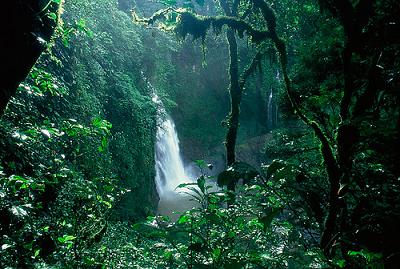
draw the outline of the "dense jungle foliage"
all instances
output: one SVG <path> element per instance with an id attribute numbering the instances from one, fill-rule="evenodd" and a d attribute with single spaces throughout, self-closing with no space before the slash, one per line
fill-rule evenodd
<path id="1" fill-rule="evenodd" d="M 350 268 L 393 269 L 400 268 L 400 77 L 400 6 L 397 0 L 133 0 L 64 0 L 29 1 L 17 0 L 2 26 L 15 32 L 6 35 L 17 44 L 3 43 L 0 52 L 5 62 L 12 60 L 9 70 L 0 74 L 0 268 Z M 169 115 L 174 119 L 184 161 L 197 176 L 177 186 L 177 191 L 191 198 L 192 208 L 166 216 L 159 215 L 157 210 L 160 196 L 155 167 L 158 161 L 155 151 L 160 121 Z M 153 101 L 157 95 L 165 107 L 160 115 L 159 103 Z M 29 68 L 28 77 L 22 78 Z"/>

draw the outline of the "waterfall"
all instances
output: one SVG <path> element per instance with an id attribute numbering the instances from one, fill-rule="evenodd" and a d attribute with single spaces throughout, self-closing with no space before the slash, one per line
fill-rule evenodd
<path id="1" fill-rule="evenodd" d="M 269 97 L 268 96 L 267 110 L 267 126 L 268 130 L 272 130 L 274 126 L 273 121 L 273 105 L 272 101 L 273 97 L 273 90 L 271 87 Z"/>
<path id="2" fill-rule="evenodd" d="M 274 90 L 272 86 L 271 85 L 270 91 L 268 96 L 267 109 L 267 127 L 268 131 L 270 131 L 274 129 L 277 125 L 278 121 L 278 105 L 276 99 L 276 97 L 274 95 Z M 280 75 L 279 70 L 277 70 L 277 73 L 275 78 L 278 82 Z"/>
<path id="3" fill-rule="evenodd" d="M 157 116 L 157 125 L 155 151 L 156 186 L 160 199 L 158 209 L 158 213 L 170 215 L 172 211 L 180 211 L 189 209 L 192 204 L 188 201 L 188 197 L 179 192 L 183 190 L 176 190 L 177 186 L 183 183 L 193 182 L 192 177 L 185 170 L 183 162 L 180 154 L 179 141 L 175 125 L 171 117 L 167 114 L 163 105 L 158 96 L 154 94 L 153 101 L 158 105 Z"/>
<path id="4" fill-rule="evenodd" d="M 159 195 L 162 195 L 168 192 L 173 192 L 178 185 L 188 181 L 188 177 L 185 172 L 183 162 L 180 155 L 179 142 L 174 122 L 169 115 L 165 115 L 165 118 L 159 117 L 160 120 L 157 127 L 155 152 L 156 170 L 156 184 Z"/>

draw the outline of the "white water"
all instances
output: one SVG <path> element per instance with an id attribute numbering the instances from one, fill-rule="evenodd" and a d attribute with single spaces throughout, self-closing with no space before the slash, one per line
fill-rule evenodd
<path id="1" fill-rule="evenodd" d="M 182 194 L 183 189 L 176 189 L 178 185 L 185 183 L 193 182 L 193 177 L 188 174 L 185 170 L 183 162 L 180 154 L 179 141 L 175 125 L 171 117 L 167 114 L 161 101 L 157 95 L 154 95 L 153 100 L 158 106 L 156 141 L 155 148 L 155 161 L 156 175 L 155 179 L 157 189 L 160 199 L 158 207 L 158 213 L 171 216 L 173 211 L 185 211 L 194 205 L 186 195 Z"/>
<path id="2" fill-rule="evenodd" d="M 268 100 L 267 109 L 267 126 L 269 130 L 272 130 L 273 126 L 273 111 L 272 102 L 273 94 L 273 90 L 271 87 Z"/>
<path id="3" fill-rule="evenodd" d="M 276 127 L 278 120 L 278 108 L 276 100 L 276 98 L 274 95 L 274 91 L 272 87 L 270 89 L 269 97 L 268 95 L 267 110 L 267 127 L 270 131 Z M 276 79 L 278 82 L 280 75 L 279 70 L 277 70 Z"/>

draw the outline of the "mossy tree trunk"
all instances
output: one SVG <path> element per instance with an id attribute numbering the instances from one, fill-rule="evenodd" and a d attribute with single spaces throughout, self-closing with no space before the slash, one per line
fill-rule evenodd
<path id="1" fill-rule="evenodd" d="M 229 92 L 230 96 L 230 112 L 227 123 L 228 128 L 226 138 L 226 142 L 227 166 L 231 166 L 236 160 L 235 149 L 236 145 L 237 133 L 239 125 L 240 107 L 241 100 L 242 96 L 242 90 L 239 85 L 238 62 L 238 56 L 236 39 L 233 30 L 229 29 L 227 32 L 227 38 L 229 46 L 230 58 L 229 72 L 230 80 Z M 228 186 L 228 190 L 235 191 L 235 182 L 232 181 Z"/>
<path id="2" fill-rule="evenodd" d="M 227 166 L 233 165 L 236 160 L 235 148 L 236 148 L 237 133 L 239 125 L 240 107 L 242 96 L 242 89 L 239 83 L 238 56 L 238 48 L 235 35 L 235 31 L 229 28 L 226 32 L 229 51 L 229 79 L 230 83 L 229 87 L 230 103 L 230 112 L 228 116 L 227 123 L 227 131 L 225 143 L 226 149 L 226 156 Z M 225 15 L 229 16 L 236 17 L 238 13 L 238 9 L 239 1 L 235 0 L 231 8 L 229 6 L 226 0 L 221 0 L 220 3 L 225 13 Z M 235 182 L 233 181 L 228 184 L 227 188 L 231 191 L 235 191 Z"/>
<path id="3" fill-rule="evenodd" d="M 0 31 L 1 40 L 0 45 L 0 60 L 3 67 L 0 76 L 0 115 L 1 117 L 9 101 L 15 94 L 20 82 L 24 80 L 42 52 L 46 49 L 47 44 L 50 40 L 57 23 L 58 22 L 48 16 L 49 13 L 57 14 L 60 4 L 50 1 L 44 5 L 40 0 L 28 1 L 14 0 L 12 1 L 7 1 L 7 5 L 2 6 L 3 13 L 0 19 L 1 28 Z"/>

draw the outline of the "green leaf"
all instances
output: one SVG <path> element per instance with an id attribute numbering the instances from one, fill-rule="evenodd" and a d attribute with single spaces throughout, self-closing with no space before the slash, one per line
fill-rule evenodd
<path id="1" fill-rule="evenodd" d="M 187 193 L 193 196 L 191 197 L 193 197 L 200 201 L 201 200 L 203 196 L 197 188 L 192 187 L 191 187 L 186 188 L 194 193 L 196 194 L 193 194 Z M 198 196 L 195 195 L 197 194 Z"/>
<path id="2" fill-rule="evenodd" d="M 252 228 L 252 229 L 257 228 L 259 229 L 264 228 L 263 222 L 262 224 L 259 220 L 260 219 L 254 218 L 256 219 L 252 219 L 248 222 L 248 226 Z"/>
<path id="3" fill-rule="evenodd" d="M 382 259 L 382 253 L 377 253 L 371 252 L 366 249 L 362 249 L 361 251 L 348 251 L 348 255 L 351 256 L 360 256 L 364 258 L 367 262 L 370 262 Z"/>
<path id="4" fill-rule="evenodd" d="M 41 250 L 42 249 L 37 249 L 36 251 L 35 249 L 34 256 L 35 257 L 37 257 L 39 254 Z"/>
<path id="5" fill-rule="evenodd" d="M 244 178 L 243 179 L 248 181 L 252 179 L 258 175 L 259 174 L 257 170 L 252 166 L 244 162 L 235 162 L 231 167 L 234 171 L 238 173 L 240 178 Z"/>
<path id="6" fill-rule="evenodd" d="M 232 171 L 227 170 L 220 173 L 217 178 L 217 183 L 219 187 L 225 186 L 230 184 L 232 182 L 236 182 L 238 177 L 237 173 L 233 171 Z"/>
<path id="7" fill-rule="evenodd" d="M 207 167 L 207 163 L 203 160 L 195 160 L 194 163 L 201 169 L 205 168 Z"/>
<path id="8" fill-rule="evenodd" d="M 274 175 L 274 179 L 278 180 L 285 179 L 290 179 L 295 178 L 297 174 L 296 170 L 292 169 L 294 168 L 290 166 L 286 166 L 276 171 Z"/>
<path id="9" fill-rule="evenodd" d="M 210 222 L 211 224 L 215 224 L 219 223 L 219 218 L 216 214 L 210 213 L 208 214 L 206 214 L 205 217 L 209 223 Z"/>
<path id="10" fill-rule="evenodd" d="M 222 172 L 218 175 L 217 182 L 218 186 L 222 187 L 223 186 L 230 184 L 232 182 L 236 182 L 240 179 L 244 179 L 245 181 L 249 181 L 255 177 L 259 174 L 257 170 L 250 165 L 244 162 L 236 162 L 226 170 Z"/>
<path id="11" fill-rule="evenodd" d="M 336 265 L 340 268 L 345 268 L 346 263 L 347 262 L 343 259 L 336 261 Z"/>
<path id="12" fill-rule="evenodd" d="M 215 248 L 213 251 L 213 259 L 215 260 L 219 258 L 221 254 L 221 249 L 219 248 Z"/>
<path id="13" fill-rule="evenodd" d="M 269 177 L 275 173 L 278 170 L 285 167 L 286 165 L 284 161 L 280 160 L 273 160 L 271 164 L 264 167 L 265 169 L 266 167 L 266 173 L 268 177 Z"/>
<path id="14" fill-rule="evenodd" d="M 47 13 L 47 17 L 53 20 L 54 21 L 58 20 L 57 19 L 57 14 L 53 12 L 49 12 L 51 13 Z"/>
<path id="15" fill-rule="evenodd" d="M 86 22 L 85 20 L 81 18 L 80 20 L 76 22 L 76 26 L 78 30 L 84 31 L 86 27 Z"/>
<path id="16" fill-rule="evenodd" d="M 173 254 L 171 250 L 167 249 L 165 250 L 163 255 L 164 259 L 169 260 L 172 258 Z"/>
<path id="17" fill-rule="evenodd" d="M 263 224 L 264 232 L 266 232 L 268 228 L 269 228 L 271 224 L 273 219 L 280 213 L 281 209 L 279 208 L 272 208 L 268 214 L 264 215 L 259 218 L 259 222 Z"/>
<path id="18" fill-rule="evenodd" d="M 186 188 L 188 186 L 197 186 L 197 183 L 181 183 L 183 184 L 179 184 L 176 188 L 176 189 L 181 188 Z"/>
<path id="19" fill-rule="evenodd" d="M 205 178 L 204 176 L 200 176 L 197 180 L 197 184 L 200 189 L 204 194 L 205 192 Z"/>
<path id="20" fill-rule="evenodd" d="M 64 243 L 68 244 L 72 242 L 71 241 L 75 240 L 76 238 L 75 236 L 69 235 L 65 235 L 62 237 L 58 237 L 57 239 L 60 243 Z"/>
<path id="21" fill-rule="evenodd" d="M 12 206 L 11 209 L 12 214 L 19 217 L 24 217 L 28 216 L 28 212 L 26 210 L 19 206 Z"/>
<path id="22" fill-rule="evenodd" d="M 104 152 L 108 145 L 108 141 L 107 137 L 103 137 L 101 141 L 101 146 L 98 147 L 98 151 L 100 152 Z"/>
<path id="23" fill-rule="evenodd" d="M 190 221 L 190 215 L 181 215 L 178 220 L 177 222 L 178 224 L 182 224 L 186 223 Z"/>
<path id="24" fill-rule="evenodd" d="M 69 236 L 65 236 L 65 240 L 67 241 L 71 241 L 75 239 L 76 239 L 76 237 L 71 235 L 67 235 Z"/>
<path id="25" fill-rule="evenodd" d="M 243 267 L 245 264 L 243 262 L 233 261 L 231 262 L 230 262 L 224 265 L 224 269 L 241 269 L 245 267 Z"/>
<path id="26" fill-rule="evenodd" d="M 63 36 L 62 41 L 62 42 L 64 46 L 65 47 L 69 47 L 69 37 L 67 36 Z"/>

